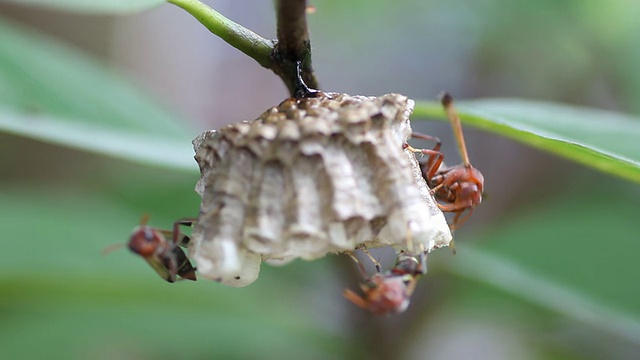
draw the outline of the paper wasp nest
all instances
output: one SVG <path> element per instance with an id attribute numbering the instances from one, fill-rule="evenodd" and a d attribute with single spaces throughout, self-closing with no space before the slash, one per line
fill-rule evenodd
<path id="1" fill-rule="evenodd" d="M 445 219 L 430 194 L 413 153 L 402 148 L 411 133 L 409 118 L 414 102 L 402 95 L 388 94 L 377 98 L 328 93 L 315 98 L 288 99 L 259 116 L 256 120 L 237 123 L 201 134 L 193 142 L 202 176 L 195 189 L 202 197 L 200 215 L 193 231 L 190 252 L 202 276 L 233 286 L 246 286 L 257 279 L 261 263 L 267 260 L 314 259 L 330 253 L 353 250 L 361 244 L 369 248 L 388 246 L 406 249 L 409 238 L 415 252 L 447 246 L 452 238 Z"/>

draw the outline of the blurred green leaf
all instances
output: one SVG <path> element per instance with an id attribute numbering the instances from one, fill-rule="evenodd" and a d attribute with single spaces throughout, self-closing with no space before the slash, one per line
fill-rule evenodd
<path id="1" fill-rule="evenodd" d="M 332 343 L 333 351 L 342 351 L 346 340 L 314 325 L 304 306 L 296 303 L 296 291 L 286 291 L 288 284 L 269 277 L 246 289 L 231 289 L 206 282 L 165 284 L 139 259 L 123 251 L 104 258 L 98 253 L 107 245 L 125 240 L 140 215 L 139 207 L 152 202 L 135 198 L 135 204 L 105 194 L 24 188 L 0 194 L 0 227 L 8 240 L 0 256 L 0 311 L 6 319 L 0 329 L 0 349 L 12 355 L 28 349 L 34 357 L 50 354 L 41 349 L 55 349 L 60 354 L 85 358 L 117 343 L 116 351 L 143 353 L 145 357 L 261 356 L 263 348 L 276 348 L 276 356 L 326 354 L 325 341 Z M 631 255 L 637 252 L 635 220 L 620 222 L 620 214 L 636 214 L 637 205 L 622 197 L 608 196 L 600 202 L 578 197 L 532 212 L 515 219 L 499 231 L 486 235 L 495 241 L 487 245 L 487 254 L 471 250 L 464 259 L 464 248 L 451 264 L 451 271 L 501 289 L 546 308 L 605 329 L 631 339 L 638 337 L 638 290 L 618 275 L 638 273 Z M 0 127 L 8 132 L 112 156 L 179 169 L 194 169 L 188 148 L 190 137 L 178 122 L 114 76 L 75 51 L 0 22 Z M 487 100 L 459 104 L 464 121 L 636 181 L 640 180 L 638 139 L 640 122 L 635 118 L 608 112 L 517 100 Z M 415 115 L 443 117 L 439 104 L 418 103 Z M 256 305 L 256 299 L 269 300 L 263 295 L 275 290 L 288 296 L 269 301 L 269 312 Z M 166 224 L 174 215 L 152 214 L 152 222 Z M 594 265 L 604 252 L 612 263 L 604 267 Z M 256 345 L 257 349 L 236 347 L 237 338 Z M 604 246 L 601 239 L 616 239 L 622 246 Z M 33 341 L 48 341 L 42 348 L 28 348 Z M 72 332 L 73 344 L 65 343 L 61 336 Z M 131 325 L 131 331 L 118 335 L 122 328 Z M 168 346 L 168 339 L 177 341 L 178 347 Z M 566 258 L 580 258 L 567 266 Z M 150 191 L 153 198 L 162 192 Z M 263 339 L 261 329 L 269 329 Z"/>
<path id="2" fill-rule="evenodd" d="M 565 282 L 558 282 L 554 275 L 542 276 L 536 271 L 531 270 L 515 261 L 508 261 L 506 257 L 493 255 L 483 250 L 466 248 L 464 258 L 449 267 L 450 271 L 457 275 L 477 281 L 489 286 L 497 288 L 530 303 L 606 332 L 640 345 L 640 317 L 625 310 L 621 310 L 609 303 L 595 299 L 593 295 L 576 289 Z M 633 298 L 636 302 L 639 297 L 636 293 Z"/>
<path id="3" fill-rule="evenodd" d="M 446 268 L 453 273 L 495 287 L 526 301 L 626 339 L 640 345 L 640 288 L 634 285 L 639 281 L 640 267 L 636 259 L 639 252 L 637 210 L 640 206 L 640 192 L 632 185 L 616 181 L 603 184 L 595 192 L 579 191 L 550 200 L 507 218 L 483 234 L 474 233 L 473 242 L 482 242 L 482 250 L 479 245 L 465 246 L 464 238 L 458 242 L 459 253 L 453 261 L 447 261 Z"/>
<path id="4" fill-rule="evenodd" d="M 192 157 L 190 142 L 195 133 L 190 133 L 184 123 L 138 91 L 119 75 L 72 48 L 14 25 L 0 21 L 0 131 L 6 132 L 56 144 L 139 162 L 184 169 L 197 169 Z"/>
<path id="5" fill-rule="evenodd" d="M 311 304 L 300 299 L 305 294 L 294 289 L 301 284 L 289 284 L 270 272 L 280 270 L 264 267 L 260 281 L 250 287 L 239 289 L 227 287 L 205 279 L 194 282 L 165 283 L 144 262 L 124 248 L 105 256 L 101 252 L 109 244 L 124 243 L 140 215 L 136 199 L 131 205 L 127 200 L 76 188 L 31 187 L 4 188 L 0 193 L 0 226 L 3 230 L 4 247 L 0 255 L 0 315 L 3 320 L 0 326 L 0 358 L 45 358 L 84 359 L 93 357 L 104 358 L 285 358 L 289 356 L 309 358 L 334 358 L 347 351 L 348 339 L 338 330 L 319 323 Z M 163 213 L 153 210 L 151 222 L 154 226 L 167 227 L 174 212 Z M 151 197 L 160 189 L 170 190 L 167 183 L 161 179 L 148 185 Z M 179 184 L 175 190 L 181 192 L 185 188 Z"/>
<path id="6" fill-rule="evenodd" d="M 0 0 L 6 2 L 11 2 L 23 5 L 34 6 L 38 6 L 57 9 L 67 11 L 97 14 L 122 14 L 136 12 L 157 6 L 166 2 L 162 0 L 76 0 Z"/>
<path id="7" fill-rule="evenodd" d="M 553 153 L 595 168 L 640 183 L 640 148 L 637 143 L 640 138 L 640 118 L 613 112 L 550 103 L 511 99 L 488 99 L 474 101 L 460 102 L 457 106 L 462 120 L 470 125 L 505 136 L 524 143 Z M 443 118 L 444 114 L 439 103 L 418 101 L 414 113 L 414 117 L 434 117 Z"/>
<path id="8" fill-rule="evenodd" d="M 196 172 L 198 168 L 193 159 L 193 151 L 189 140 L 185 139 L 181 142 L 176 139 L 162 136 L 149 136 L 140 132 L 124 131 L 106 127 L 96 123 L 88 123 L 67 118 L 61 118 L 48 115 L 31 115 L 18 113 L 0 106 L 0 129 L 5 132 L 63 146 L 144 164 L 164 167 L 181 170 L 191 170 Z"/>
<path id="9" fill-rule="evenodd" d="M 35 114 L 52 115 L 60 119 L 68 117 L 75 120 L 91 123 L 98 123 L 113 128 L 179 137 L 188 137 L 189 133 L 178 117 L 164 110 L 159 102 L 154 101 L 139 91 L 120 74 L 73 48 L 54 39 L 0 19 L 0 104 L 19 112 L 31 115 Z"/>

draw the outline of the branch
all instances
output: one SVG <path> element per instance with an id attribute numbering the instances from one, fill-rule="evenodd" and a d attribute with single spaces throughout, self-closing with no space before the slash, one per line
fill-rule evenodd
<path id="1" fill-rule="evenodd" d="M 310 45 L 309 40 L 305 11 L 306 11 L 306 0 L 278 0 L 276 5 L 277 17 L 277 27 L 278 47 L 283 57 L 291 61 L 302 60 Z"/>
<path id="2" fill-rule="evenodd" d="M 298 60 L 302 62 L 301 76 L 304 81 L 309 87 L 314 88 L 318 87 L 317 81 L 313 73 L 313 69 L 311 65 L 311 49 L 306 18 L 306 14 L 307 0 L 277 0 L 276 4 L 277 20 L 277 32 L 278 42 L 276 46 L 276 55 L 283 60 L 279 62 L 282 68 L 273 70 L 282 77 L 292 94 L 296 88 L 295 75 L 296 73 L 295 64 Z"/>
<path id="3" fill-rule="evenodd" d="M 192 15 L 209 30 L 229 44 L 255 60 L 262 66 L 271 70 L 281 78 L 292 96 L 296 90 L 297 84 L 296 62 L 302 62 L 301 75 L 306 84 L 313 88 L 317 88 L 317 83 L 311 65 L 311 54 L 306 19 L 306 0 L 278 0 L 276 6 L 278 25 L 278 42 L 266 39 L 236 23 L 228 19 L 210 7 L 197 0 L 167 0 L 168 2 L 180 7 Z"/>

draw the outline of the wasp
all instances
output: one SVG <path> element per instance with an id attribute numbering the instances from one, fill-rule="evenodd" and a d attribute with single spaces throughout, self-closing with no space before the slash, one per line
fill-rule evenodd
<path id="1" fill-rule="evenodd" d="M 411 296 L 414 290 L 419 277 L 426 272 L 426 254 L 423 252 L 416 256 L 404 251 L 400 251 L 393 267 L 386 271 L 381 272 L 380 264 L 364 249 L 362 249 L 368 257 L 372 260 L 376 267 L 377 273 L 369 277 L 362 263 L 350 252 L 346 252 L 357 264 L 365 280 L 360 286 L 364 296 L 359 295 L 348 288 L 343 291 L 343 296 L 356 305 L 377 315 L 382 315 L 392 313 L 399 314 L 405 311 L 409 305 Z"/>
<path id="2" fill-rule="evenodd" d="M 147 226 L 148 216 L 144 215 L 139 224 L 135 229 L 129 239 L 128 246 L 129 249 L 143 258 L 156 272 L 161 277 L 170 283 L 174 283 L 179 278 L 196 281 L 195 267 L 193 267 L 184 251 L 181 247 L 186 247 L 190 241 L 189 237 L 179 231 L 179 226 L 191 226 L 195 223 L 195 219 L 182 219 L 174 222 L 172 230 L 163 230 Z"/>
<path id="3" fill-rule="evenodd" d="M 471 165 L 464 140 L 460 119 L 453 105 L 453 97 L 448 93 L 444 93 L 440 99 L 446 114 L 452 126 L 462 160 L 461 164 L 447 168 L 443 163 L 444 155 L 440 152 L 441 142 L 437 137 L 416 133 L 411 134 L 413 138 L 435 141 L 437 145 L 432 149 L 415 149 L 407 144 L 403 147 L 428 156 L 427 160 L 420 161 L 420 167 L 424 178 L 436 199 L 440 201 L 437 206 L 444 212 L 451 212 L 455 214 L 450 228 L 454 230 L 462 225 L 471 214 L 474 207 L 480 204 L 482 200 L 484 178 L 480 171 Z M 462 219 L 461 216 L 468 209 L 468 213 Z"/>

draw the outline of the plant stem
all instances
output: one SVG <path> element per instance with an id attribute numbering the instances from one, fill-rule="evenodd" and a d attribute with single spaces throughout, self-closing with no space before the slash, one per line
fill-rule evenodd
<path id="1" fill-rule="evenodd" d="M 281 70 L 285 74 L 278 74 L 282 76 L 292 71 L 291 65 L 298 61 L 302 61 L 302 78 L 306 85 L 312 88 L 317 88 L 318 86 L 311 64 L 311 49 L 306 18 L 306 14 L 307 0 L 277 0 L 276 4 L 277 20 L 277 34 L 278 38 L 277 51 L 282 58 L 284 63 Z M 283 78 L 290 90 L 295 87 L 296 83 L 289 83 Z"/>
<path id="2" fill-rule="evenodd" d="M 262 66 L 269 69 L 273 68 L 274 62 L 271 56 L 274 49 L 274 45 L 273 41 L 266 39 L 236 23 L 228 19 L 210 7 L 197 0 L 167 0 L 168 2 L 180 7 L 192 15 L 209 30 L 216 35 L 229 44 L 255 60 Z"/>
<path id="3" fill-rule="evenodd" d="M 309 39 L 305 14 L 306 4 L 306 0 L 278 0 L 276 5 L 277 17 L 277 26 L 278 46 L 282 55 L 287 59 L 292 61 L 301 60 L 309 46 Z"/>
<path id="4" fill-rule="evenodd" d="M 262 66 L 271 70 L 281 78 L 292 96 L 296 88 L 296 65 L 297 61 L 302 61 L 302 78 L 308 87 L 317 88 L 317 82 L 311 66 L 311 50 L 308 34 L 306 18 L 306 0 L 278 0 L 276 9 L 278 22 L 278 43 L 264 38 L 225 17 L 210 7 L 197 0 L 167 0 L 168 2 L 180 7 L 192 15 L 209 30 L 229 44 L 255 60 Z"/>

